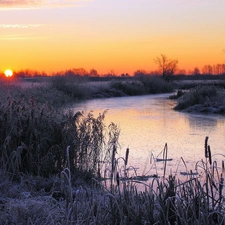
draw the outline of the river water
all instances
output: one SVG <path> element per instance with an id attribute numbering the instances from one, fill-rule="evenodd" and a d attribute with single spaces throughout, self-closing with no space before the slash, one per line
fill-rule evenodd
<path id="1" fill-rule="evenodd" d="M 168 148 L 168 157 L 173 160 L 167 161 L 166 174 L 179 174 L 183 172 L 194 171 L 197 162 L 202 160 L 205 162 L 204 146 L 205 142 L 205 136 L 209 137 L 208 143 L 210 146 L 213 157 L 213 161 L 217 161 L 219 170 L 225 157 L 220 155 L 225 153 L 225 117 L 219 115 L 195 114 L 181 113 L 172 109 L 176 104 L 176 100 L 172 100 L 168 99 L 169 94 L 152 95 L 129 97 L 112 98 L 91 100 L 79 102 L 72 106 L 73 112 L 82 111 L 88 114 L 91 110 L 96 116 L 106 110 L 108 110 L 105 120 L 107 126 L 112 121 L 120 127 L 120 136 L 119 140 L 120 146 L 117 157 L 121 156 L 125 157 L 126 147 L 130 149 L 128 164 L 136 169 L 137 175 L 146 175 L 157 174 L 162 175 L 165 162 L 155 162 L 152 156 L 162 158 L 162 152 L 166 143 Z"/>

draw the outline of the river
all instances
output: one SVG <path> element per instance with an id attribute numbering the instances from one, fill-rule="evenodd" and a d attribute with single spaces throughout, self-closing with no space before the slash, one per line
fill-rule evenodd
<path id="1" fill-rule="evenodd" d="M 179 174 L 183 172 L 195 171 L 195 166 L 198 161 L 205 160 L 204 146 L 205 142 L 205 137 L 209 136 L 208 144 L 210 145 L 213 158 L 213 161 L 217 161 L 218 167 L 220 170 L 222 162 L 225 158 L 220 154 L 225 154 L 225 117 L 219 115 L 195 114 L 181 113 L 172 109 L 176 104 L 176 100 L 168 99 L 169 94 L 159 94 L 154 95 L 100 99 L 88 100 L 77 103 L 71 107 L 74 112 L 81 111 L 85 113 L 92 111 L 95 116 L 107 109 L 108 111 L 105 120 L 107 126 L 111 121 L 118 125 L 121 131 L 119 140 L 120 146 L 117 157 L 125 155 L 126 147 L 130 149 L 128 164 L 134 167 L 139 175 L 144 175 L 157 174 L 162 175 L 164 166 L 164 162 L 153 163 L 152 156 L 162 158 L 161 153 L 166 143 L 168 148 L 168 158 L 173 159 L 167 162 L 166 174 Z"/>

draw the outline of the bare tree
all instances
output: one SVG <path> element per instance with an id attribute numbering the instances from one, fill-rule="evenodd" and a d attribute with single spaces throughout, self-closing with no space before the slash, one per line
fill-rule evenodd
<path id="1" fill-rule="evenodd" d="M 90 76 L 94 77 L 98 77 L 99 75 L 96 69 L 91 69 L 89 75 L 90 73 Z"/>
<path id="2" fill-rule="evenodd" d="M 205 65 L 202 70 L 203 74 L 212 75 L 213 73 L 213 67 L 210 65 Z"/>
<path id="3" fill-rule="evenodd" d="M 169 59 L 166 55 L 162 54 L 161 53 L 160 57 L 158 57 L 154 60 L 156 64 L 158 64 L 160 71 L 160 72 L 165 80 L 168 81 L 170 81 L 172 77 L 175 73 L 177 69 L 178 60 Z"/>
<path id="4" fill-rule="evenodd" d="M 197 67 L 195 67 L 193 71 L 193 75 L 200 75 L 200 69 Z"/>

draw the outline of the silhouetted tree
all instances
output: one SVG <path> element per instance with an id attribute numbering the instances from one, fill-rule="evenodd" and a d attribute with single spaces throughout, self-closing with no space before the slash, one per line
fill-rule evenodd
<path id="1" fill-rule="evenodd" d="M 193 71 L 193 75 L 200 75 L 200 71 L 198 67 L 195 67 Z"/>
<path id="2" fill-rule="evenodd" d="M 95 77 L 99 76 L 99 75 L 96 69 L 91 69 L 90 72 L 90 76 Z"/>
<path id="3" fill-rule="evenodd" d="M 145 70 L 138 70 L 134 72 L 134 76 L 136 77 L 140 77 L 148 74 L 147 73 Z"/>
<path id="4" fill-rule="evenodd" d="M 160 72 L 162 76 L 165 81 L 169 81 L 173 78 L 172 77 L 175 73 L 177 69 L 178 60 L 169 59 L 166 55 L 162 54 L 161 53 L 160 57 L 156 57 L 155 62 L 159 67 Z"/>
<path id="5" fill-rule="evenodd" d="M 27 78 L 40 77 L 47 76 L 47 75 L 44 71 L 40 72 L 35 70 L 27 69 L 23 70 L 16 71 L 15 70 L 14 75 L 19 78 Z"/>
<path id="6" fill-rule="evenodd" d="M 218 75 L 225 74 L 225 64 L 217 64 L 212 66 L 213 70 L 213 74 Z"/>
<path id="7" fill-rule="evenodd" d="M 209 75 L 213 74 L 213 69 L 211 65 L 205 65 L 202 70 L 202 73 L 205 74 Z"/>
<path id="8" fill-rule="evenodd" d="M 64 76 L 88 76 L 88 72 L 83 68 L 75 68 L 67 70 L 66 70 L 64 74 L 66 75 Z"/>
<path id="9" fill-rule="evenodd" d="M 114 77 L 118 76 L 118 73 L 113 69 L 111 69 L 108 74 L 105 74 L 106 77 Z"/>

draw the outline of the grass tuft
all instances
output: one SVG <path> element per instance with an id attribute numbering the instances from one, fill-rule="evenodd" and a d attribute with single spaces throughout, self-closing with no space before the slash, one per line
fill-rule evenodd
<path id="1" fill-rule="evenodd" d="M 0 224 L 31 224 L 35 225 L 44 224 L 110 224 L 132 225 L 139 224 L 224 224 L 225 220 L 224 171 L 224 160 L 221 167 L 213 159 L 208 136 L 205 140 L 204 151 L 205 160 L 201 160 L 196 163 L 197 176 L 191 172 L 185 181 L 173 175 L 166 177 L 168 147 L 166 143 L 163 152 L 163 165 L 164 177 L 159 177 L 156 170 L 156 174 L 152 176 L 137 176 L 136 169 L 128 164 L 129 148 L 127 148 L 125 157 L 118 157 L 117 151 L 119 146 L 119 139 L 120 131 L 117 125 L 112 122 L 107 128 L 104 122 L 106 111 L 95 118 L 91 111 L 87 116 L 80 112 L 75 113 L 69 112 L 64 114 L 58 109 L 52 108 L 37 99 L 40 91 L 33 88 L 32 93 L 23 98 L 19 89 L 15 88 L 15 93 L 5 92 L 0 103 Z M 154 159 L 154 167 L 158 159 L 152 156 L 150 160 Z M 144 187 L 143 192 L 138 188 Z M 182 157 L 182 162 L 186 165 Z M 89 183 L 84 180 L 89 179 Z M 104 178 L 104 182 L 100 178 Z"/>
<path id="2" fill-rule="evenodd" d="M 224 111 L 225 113 L 225 110 L 224 91 L 216 86 L 210 85 L 206 86 L 200 85 L 190 90 L 190 92 L 187 92 L 178 99 L 178 103 L 175 107 L 175 109 L 179 110 L 188 109 L 189 107 L 196 106 L 203 106 L 203 108 L 201 108 L 201 111 L 208 110 L 206 109 L 210 107 L 216 109 L 216 113 L 217 111 L 221 113 Z"/>

